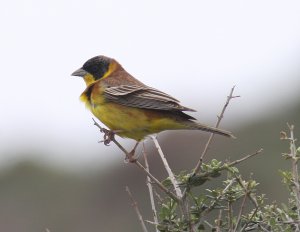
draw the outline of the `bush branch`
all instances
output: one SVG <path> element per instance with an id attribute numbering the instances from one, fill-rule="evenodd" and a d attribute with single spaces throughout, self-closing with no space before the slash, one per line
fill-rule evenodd
<path id="1" fill-rule="evenodd" d="M 167 172 L 173 186 L 175 190 L 177 197 L 180 198 L 182 197 L 182 192 L 174 175 L 168 163 L 160 146 L 157 140 L 156 136 L 151 136 L 152 139 L 159 154 L 165 168 Z"/>
<path id="2" fill-rule="evenodd" d="M 288 123 L 288 125 L 290 132 L 290 139 L 289 137 L 290 143 L 290 155 L 292 159 L 292 168 L 293 184 L 294 184 L 292 188 L 294 193 L 297 207 L 297 219 L 299 222 L 300 218 L 300 189 L 299 180 L 298 167 L 298 163 L 299 157 L 297 157 L 297 150 L 295 142 L 296 140 L 294 137 L 294 125 L 289 125 Z M 297 224 L 298 229 L 299 229 L 300 223 Z"/>
<path id="3" fill-rule="evenodd" d="M 154 223 L 156 225 L 158 225 L 158 220 L 157 213 L 155 205 L 153 190 L 150 177 L 147 174 L 147 178 L 146 182 L 149 192 L 151 207 L 153 215 Z M 145 163 L 145 167 L 148 172 L 150 172 L 147 156 L 144 143 L 143 144 L 143 154 Z M 156 227 L 156 232 L 159 232 L 157 228 Z"/>
<path id="4" fill-rule="evenodd" d="M 142 216 L 139 210 L 137 203 L 133 197 L 128 186 L 126 186 L 126 191 L 128 194 L 132 203 L 132 205 L 138 217 L 138 218 L 143 230 L 143 232 L 148 232 L 147 228 L 146 227 Z"/>
<path id="5" fill-rule="evenodd" d="M 260 149 L 253 153 L 248 155 L 246 155 L 242 158 L 238 160 L 236 160 L 228 164 L 228 167 L 231 167 L 236 165 L 250 158 L 259 154 L 263 152 L 263 148 L 260 148 Z"/>
<path id="6" fill-rule="evenodd" d="M 170 197 L 177 202 L 181 201 L 180 200 L 176 195 L 169 190 L 158 180 L 148 171 L 147 170 L 141 163 L 136 160 L 136 161 L 132 163 L 134 164 L 142 170 L 158 187 Z M 114 137 L 110 140 L 117 145 L 120 150 L 124 153 L 126 157 L 130 157 L 130 154 Z M 104 133 L 103 127 L 101 127 L 93 118 L 94 124 L 94 125 L 98 127 L 99 128 L 101 133 Z"/>
<path id="7" fill-rule="evenodd" d="M 236 180 L 234 179 L 232 179 L 224 189 L 223 189 L 221 194 L 213 201 L 212 202 L 209 207 L 204 210 L 203 215 L 204 216 L 211 212 L 215 207 L 215 206 L 218 202 L 224 195 L 230 187 L 234 184 Z"/>
<path id="8" fill-rule="evenodd" d="M 214 136 L 214 133 L 211 133 L 209 138 L 199 159 L 192 175 L 196 175 L 200 170 L 204 157 L 206 154 L 208 150 L 212 140 Z M 218 128 L 224 116 L 224 114 L 231 100 L 231 99 L 236 98 L 241 96 L 234 96 L 233 94 L 235 87 L 236 86 L 233 86 L 230 92 L 229 96 L 227 96 L 227 100 L 225 103 L 219 116 L 217 116 L 218 119 L 216 124 L 215 127 Z"/>
<path id="9" fill-rule="evenodd" d="M 248 196 L 249 192 L 248 194 L 248 190 L 250 182 L 249 182 L 246 191 L 245 189 L 245 194 L 242 201 L 239 211 L 238 216 L 236 221 L 236 225 L 233 232 L 236 232 L 238 229 L 239 224 L 241 220 L 242 214 L 245 206 L 246 200 Z"/>
<path id="10" fill-rule="evenodd" d="M 185 218 L 189 225 L 190 232 L 194 232 L 196 230 L 195 229 L 190 220 L 190 214 L 188 204 L 187 202 L 183 200 L 183 195 L 178 183 L 172 171 L 158 142 L 156 136 L 151 136 L 152 139 L 157 149 L 161 159 L 167 172 L 173 186 L 175 190 L 177 196 L 179 200 L 178 203 L 180 207 Z"/>

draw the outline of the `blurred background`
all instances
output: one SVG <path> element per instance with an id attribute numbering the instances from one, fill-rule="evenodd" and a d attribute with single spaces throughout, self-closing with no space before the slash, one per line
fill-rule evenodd
<path id="1" fill-rule="evenodd" d="M 234 141 L 216 136 L 206 159 L 233 160 L 264 147 L 264 154 L 238 166 L 246 177 L 251 175 L 260 182 L 260 191 L 266 193 L 269 201 L 285 202 L 286 190 L 281 185 L 278 170 L 289 168 L 289 163 L 281 158 L 281 153 L 288 150 L 288 144 L 279 140 L 279 132 L 287 129 L 286 122 L 296 125 L 296 136 L 300 137 L 300 102 L 299 98 L 300 76 L 300 1 L 253 0 L 249 1 L 192 1 L 167 0 L 140 1 L 136 0 L 120 1 L 87 0 L 61 1 L 13 0 L 1 3 L 0 25 L 1 29 L 0 57 L 1 69 L 0 104 L 0 231 L 52 231 L 140 231 L 140 227 L 124 187 L 129 186 L 139 205 L 145 219 L 152 220 L 144 174 L 134 166 L 123 162 L 124 156 L 114 145 L 106 146 L 98 143 L 102 136 L 93 124 L 91 114 L 78 99 L 85 86 L 83 80 L 69 75 L 88 59 L 100 54 L 116 58 L 127 71 L 145 83 L 168 93 L 181 100 L 182 104 L 197 110 L 193 115 L 200 121 L 211 125 L 215 124 L 218 115 L 232 86 L 236 86 L 235 95 L 242 95 L 231 103 L 220 126 L 231 131 L 239 138 Z M 180 132 L 159 133 L 158 139 L 173 170 L 176 172 L 193 169 L 210 134 L 202 132 Z M 166 176 L 152 142 L 145 142 L 151 168 L 155 176 L 162 179 Z M 135 142 L 119 138 L 120 142 L 129 149 Z"/>

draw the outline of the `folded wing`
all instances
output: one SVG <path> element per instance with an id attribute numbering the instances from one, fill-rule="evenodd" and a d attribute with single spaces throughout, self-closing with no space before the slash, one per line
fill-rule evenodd
<path id="1" fill-rule="evenodd" d="M 147 109 L 173 111 L 196 111 L 194 110 L 180 105 L 178 100 L 167 94 L 156 89 L 147 86 L 131 85 L 123 85 L 115 87 L 107 87 L 104 93 L 106 100 L 130 107 L 134 107 Z"/>

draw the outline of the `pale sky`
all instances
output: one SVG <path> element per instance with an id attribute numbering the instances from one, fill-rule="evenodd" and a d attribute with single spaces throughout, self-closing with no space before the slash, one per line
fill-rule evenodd
<path id="1" fill-rule="evenodd" d="M 145 83 L 168 93 L 181 100 L 184 105 L 199 110 L 194 116 L 209 124 L 214 124 L 216 115 L 220 110 L 231 87 L 236 84 L 236 93 L 243 96 L 231 105 L 223 125 L 228 129 L 234 126 L 232 122 L 247 123 L 259 116 L 274 110 L 280 110 L 282 104 L 293 102 L 300 86 L 300 1 L 251 0 L 247 1 L 153 0 L 149 1 L 137 0 L 123 1 L 125 0 L 95 1 L 88 0 L 66 1 L 11 0 L 2 2 L 0 18 L 1 34 L 0 52 L 1 72 L 0 99 L 1 108 L 0 121 L 0 163 L 12 162 L 29 154 L 25 151 L 35 151 L 44 156 L 37 159 L 48 160 L 68 166 L 108 161 L 117 150 L 114 146 L 107 147 L 97 144 L 99 137 L 97 129 L 92 125 L 91 114 L 78 99 L 85 86 L 80 78 L 69 76 L 73 71 L 81 66 L 87 59 L 100 54 L 112 57 L 118 60 L 127 71 Z"/>

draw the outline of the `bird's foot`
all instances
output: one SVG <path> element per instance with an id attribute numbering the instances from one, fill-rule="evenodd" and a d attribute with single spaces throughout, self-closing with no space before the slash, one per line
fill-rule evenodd
<path id="1" fill-rule="evenodd" d="M 135 150 L 131 150 L 133 151 L 129 152 L 125 159 L 125 163 L 133 163 L 137 161 L 137 157 L 135 157 Z"/>
<path id="2" fill-rule="evenodd" d="M 104 145 L 108 146 L 112 140 L 113 141 L 115 138 L 115 132 L 113 130 L 109 130 L 105 128 L 101 128 L 101 132 L 104 133 L 104 136 L 102 141 L 99 141 L 104 143 Z"/>
<path id="3" fill-rule="evenodd" d="M 139 143 L 140 142 L 137 142 L 134 147 L 127 155 L 125 159 L 125 162 L 128 163 L 128 162 L 132 163 L 136 162 L 139 156 L 137 155 L 135 155 L 135 151 Z"/>

